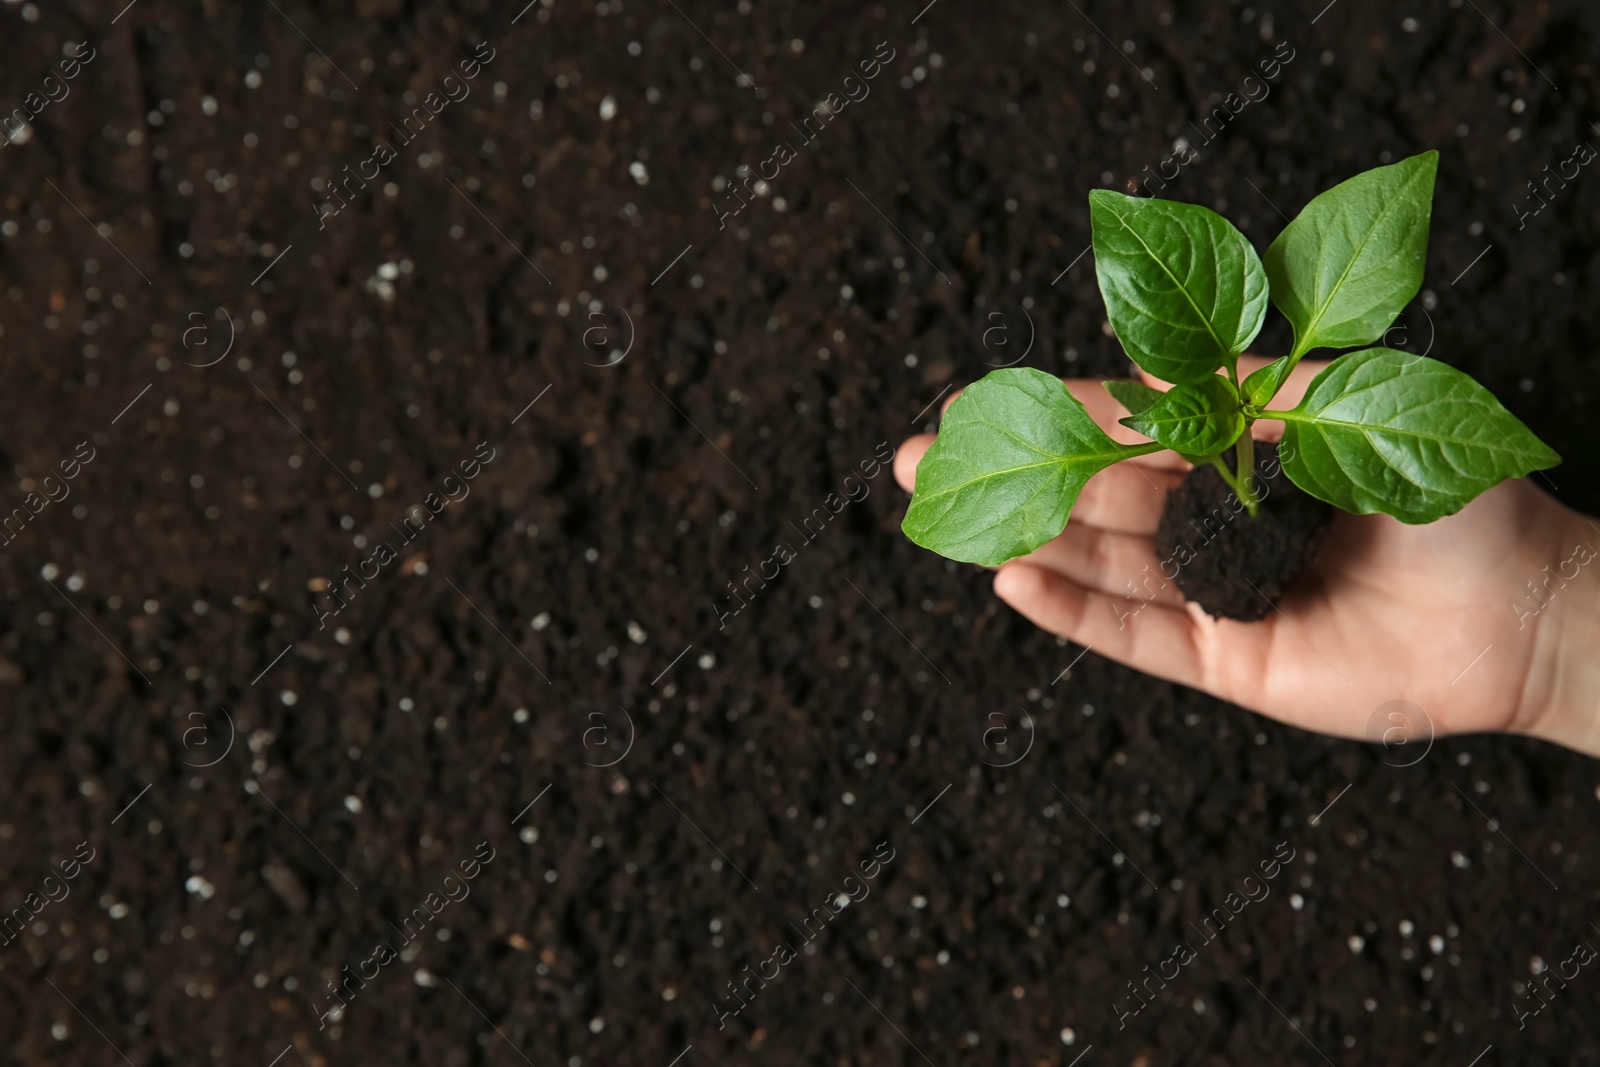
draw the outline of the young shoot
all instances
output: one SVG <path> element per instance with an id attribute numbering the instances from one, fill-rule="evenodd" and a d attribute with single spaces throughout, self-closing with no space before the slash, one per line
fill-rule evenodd
<path id="1" fill-rule="evenodd" d="M 1122 445 L 1103 432 L 1059 379 L 1026 367 L 994 371 L 964 391 L 945 413 L 939 436 L 921 462 L 903 530 L 913 541 L 951 559 L 991 566 L 1032 551 L 1061 533 L 1077 496 L 1091 476 L 1115 462 L 1165 449 L 1216 469 L 1251 516 L 1257 507 L 1251 425 L 1260 418 L 1283 421 L 1282 469 L 1295 484 L 1314 497 L 1354 514 L 1383 513 L 1417 525 L 1454 513 L 1500 481 L 1556 465 L 1561 459 L 1471 377 L 1442 362 L 1375 345 L 1421 288 L 1438 154 L 1432 151 L 1351 178 L 1314 198 L 1274 241 L 1262 260 L 1239 230 L 1207 207 L 1095 190 L 1089 195 L 1095 270 L 1112 329 L 1133 363 L 1172 387 L 1163 392 L 1133 381 L 1103 383 L 1131 414 L 1121 422 L 1150 440 Z M 1236 361 L 1261 330 L 1269 300 L 1292 324 L 1291 351 L 1240 380 Z M 1360 349 L 1332 359 L 1293 408 L 1275 409 L 1270 404 L 1302 357 L 1315 349 Z"/>

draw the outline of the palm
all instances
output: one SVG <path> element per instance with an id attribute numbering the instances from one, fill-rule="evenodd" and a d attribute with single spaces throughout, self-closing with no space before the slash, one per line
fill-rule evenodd
<path id="1" fill-rule="evenodd" d="M 1160 573 L 1153 535 L 1167 491 L 1188 466 L 1169 452 L 1109 467 L 1087 485 L 1063 534 L 1027 557 L 1006 564 L 995 578 L 996 593 L 1036 624 L 1140 670 L 1187 685 L 1303 728 L 1349 737 L 1419 740 L 1436 733 L 1522 729 L 1546 702 L 1549 669 L 1536 669 L 1547 655 L 1537 616 L 1520 621 L 1510 604 L 1525 595 L 1524 584 L 1572 553 L 1574 515 L 1523 481 L 1503 483 L 1456 514 L 1426 526 L 1408 526 L 1388 517 L 1339 514 L 1315 565 L 1260 623 L 1214 620 L 1185 601 L 1171 582 L 1151 598 L 1149 576 Z M 1115 422 L 1124 412 L 1094 381 L 1066 383 L 1101 425 L 1121 441 L 1140 440 Z M 901 485 L 911 489 L 916 465 L 932 437 L 908 440 L 895 464 Z M 1390 717 L 1392 701 L 1408 701 L 1426 713 L 1427 720 Z M 1282 395 L 1292 401 L 1320 367 L 1307 364 Z M 1256 423 L 1257 436 L 1270 436 L 1277 424 Z"/>
<path id="2" fill-rule="evenodd" d="M 1372 713 L 1393 700 L 1420 706 L 1440 733 L 1512 729 L 1545 703 L 1544 694 L 1529 690 L 1549 675 L 1531 670 L 1536 657 L 1537 623 L 1519 629 L 1509 602 L 1519 596 L 1521 582 L 1537 575 L 1544 564 L 1560 557 L 1558 543 L 1532 522 L 1550 502 L 1523 481 L 1499 485 L 1458 514 L 1427 526 L 1408 526 L 1385 516 L 1337 515 L 1326 546 L 1312 570 L 1260 625 L 1186 619 L 1199 639 L 1200 685 L 1233 702 L 1312 730 L 1376 740 L 1393 720 Z"/>

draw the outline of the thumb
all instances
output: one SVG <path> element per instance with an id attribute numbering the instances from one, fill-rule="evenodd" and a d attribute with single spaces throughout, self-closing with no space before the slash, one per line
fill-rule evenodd
<path id="1" fill-rule="evenodd" d="M 1138 381 L 1151 388 L 1161 392 L 1167 392 L 1172 385 L 1157 378 L 1141 367 L 1136 367 Z"/>

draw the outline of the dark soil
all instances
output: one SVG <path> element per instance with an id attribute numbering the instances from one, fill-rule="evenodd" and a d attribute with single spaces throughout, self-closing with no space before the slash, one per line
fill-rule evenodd
<path id="1" fill-rule="evenodd" d="M 1039 631 L 996 602 L 983 571 L 937 562 L 898 533 L 906 499 L 870 461 L 934 418 L 940 393 L 1014 359 L 1061 375 L 1124 375 L 1085 249 L 1089 188 L 1129 188 L 1187 137 L 1199 152 L 1163 193 L 1222 210 L 1263 250 L 1298 206 L 1344 176 L 1431 147 L 1443 152 L 1425 291 L 1391 341 L 1472 372 L 1566 457 L 1557 492 L 1592 514 L 1600 503 L 1593 392 L 1600 335 L 1600 172 L 1587 167 L 1532 216 L 1527 183 L 1595 134 L 1600 13 L 1589 0 L 1288 3 L 814 4 L 560 0 L 552 5 L 137 2 L 0 5 L 0 109 L 21 105 L 80 40 L 97 52 L 21 143 L 0 149 L 0 458 L 10 474 L 0 512 L 55 494 L 0 551 L 0 911 L 40 906 L 0 949 L 0 1063 L 36 1065 L 845 1065 L 1473 1064 L 1600 1064 L 1600 977 L 1589 967 L 1523 1028 L 1511 1008 L 1539 960 L 1557 967 L 1600 915 L 1597 764 L 1524 738 L 1443 739 L 1406 769 L 1372 746 L 1308 735 L 1130 671 Z M 1120 1022 L 1112 1003 L 1280 849 L 1295 858 L 1139 1015 Z M 1196 129 L 1280 49 L 1294 58 L 1208 144 Z M 798 149 L 747 208 L 725 186 L 742 164 L 768 173 L 780 139 Z M 482 41 L 493 47 L 464 100 L 425 106 Z M 791 963 L 772 955 L 820 907 L 830 921 Z M 798 129 L 835 90 L 842 109 L 801 149 Z M 1288 330 L 1273 316 L 1260 349 L 1285 351 Z M 43 481 L 84 443 L 70 483 Z M 882 41 L 895 53 L 852 90 Z M 322 1026 L 337 981 L 349 1009 Z"/>
<path id="2" fill-rule="evenodd" d="M 1280 468 L 1277 444 L 1256 445 L 1255 454 L 1257 513 L 1251 517 L 1216 469 L 1210 465 L 1195 468 L 1168 494 L 1156 535 L 1157 553 L 1175 572 L 1173 579 L 1186 598 L 1214 616 L 1253 622 L 1266 616 L 1314 559 L 1330 525 L 1334 509 L 1298 488 Z M 1237 471 L 1238 462 L 1231 455 L 1226 458 L 1230 471 Z"/>

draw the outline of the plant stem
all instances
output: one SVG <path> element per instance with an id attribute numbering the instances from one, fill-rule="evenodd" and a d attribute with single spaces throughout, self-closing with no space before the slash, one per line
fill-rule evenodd
<path id="1" fill-rule="evenodd" d="M 1242 496 L 1237 481 L 1219 454 L 1214 454 L 1205 458 L 1217 470 L 1227 486 L 1237 494 Z"/>
<path id="2" fill-rule="evenodd" d="M 1236 492 L 1250 516 L 1255 517 L 1258 509 L 1258 502 L 1253 483 L 1253 440 L 1248 427 L 1235 444 L 1238 468 Z"/>

